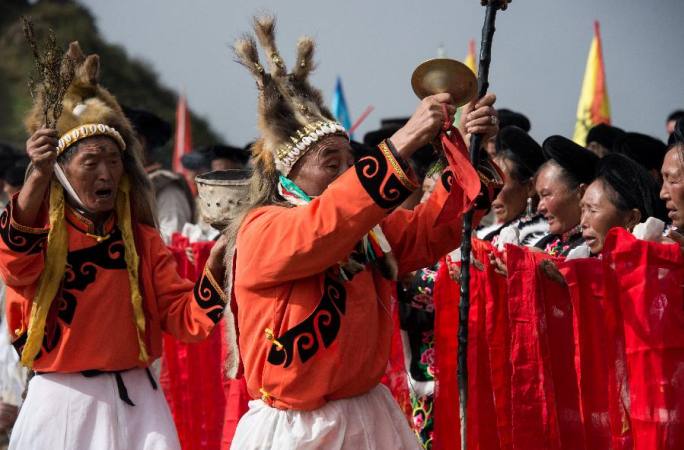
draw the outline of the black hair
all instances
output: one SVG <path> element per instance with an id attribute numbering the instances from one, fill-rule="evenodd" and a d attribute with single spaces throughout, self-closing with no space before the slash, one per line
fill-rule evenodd
<path id="1" fill-rule="evenodd" d="M 525 132 L 529 132 L 531 128 L 531 124 L 528 118 L 524 115 L 518 112 L 510 110 L 511 109 L 501 108 L 498 112 L 500 128 L 502 129 L 508 126 L 516 126 L 525 131 Z"/>
<path id="2" fill-rule="evenodd" d="M 684 117 L 677 119 L 673 131 L 670 135 L 668 139 L 668 150 L 674 144 L 678 142 L 680 143 L 684 142 Z"/>
<path id="3" fill-rule="evenodd" d="M 674 111 L 668 115 L 666 122 L 675 121 L 679 120 L 683 118 L 684 118 L 684 110 L 676 110 Z"/>
<path id="4" fill-rule="evenodd" d="M 4 177 L 3 176 L 3 172 L 12 166 L 18 158 L 19 153 L 11 146 L 7 144 L 0 143 L 0 178 Z"/>
<path id="5" fill-rule="evenodd" d="M 594 180 L 599 159 L 596 155 L 571 140 L 559 135 L 554 135 L 546 139 L 541 147 L 544 155 L 548 160 L 544 167 L 552 161 L 561 168 L 561 175 L 568 186 L 572 189 L 576 189 L 581 183 L 588 184 Z"/>
<path id="6" fill-rule="evenodd" d="M 662 166 L 666 151 L 666 144 L 658 139 L 648 135 L 632 132 L 628 132 L 616 139 L 613 148 L 613 152 L 625 155 L 634 161 L 640 164 L 648 170 L 660 171 Z"/>
<path id="7" fill-rule="evenodd" d="M 549 159 L 540 166 L 535 176 L 535 177 L 540 173 L 547 167 L 556 167 L 559 171 L 559 179 L 566 185 L 569 190 L 576 190 L 583 182 L 575 175 L 571 172 L 566 169 L 554 159 Z"/>
<path id="8" fill-rule="evenodd" d="M 524 183 L 532 179 L 534 175 L 545 160 L 541 146 L 525 131 L 521 128 L 516 126 L 508 126 L 501 129 L 496 138 L 496 153 L 495 158 L 505 159 L 510 162 L 509 167 L 510 176 L 520 183 Z"/>
<path id="9" fill-rule="evenodd" d="M 598 164 L 596 180 L 602 182 L 603 186 L 608 188 L 610 200 L 619 211 L 627 211 L 637 208 L 640 212 L 642 220 L 651 217 L 667 220 L 666 207 L 659 197 L 659 186 L 655 180 L 642 165 L 624 155 L 614 153 L 605 156 Z"/>
<path id="10" fill-rule="evenodd" d="M 26 157 L 19 157 L 11 166 L 6 168 L 2 177 L 7 184 L 13 187 L 21 187 L 24 183 L 26 172 L 29 165 L 29 159 Z"/>
<path id="11" fill-rule="evenodd" d="M 535 172 L 531 171 L 524 163 L 519 155 L 507 148 L 497 152 L 494 158 L 497 159 L 504 159 L 510 163 L 508 166 L 510 176 L 519 183 L 524 183 L 528 181 L 533 177 Z"/>

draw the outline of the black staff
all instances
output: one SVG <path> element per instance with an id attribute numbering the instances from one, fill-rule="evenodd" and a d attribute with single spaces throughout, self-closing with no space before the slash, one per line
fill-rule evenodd
<path id="1" fill-rule="evenodd" d="M 470 271 L 472 226 L 474 207 L 464 215 L 461 253 L 461 269 L 459 315 L 458 344 L 458 380 L 461 444 L 461 450 L 466 450 L 467 422 L 466 418 L 468 381 L 467 368 L 467 353 L 470 298 Z M 481 0 L 483 6 L 486 6 L 485 20 L 483 26 L 478 73 L 478 99 L 484 97 L 489 87 L 489 68 L 491 60 L 491 49 L 495 28 L 496 14 L 499 9 L 505 10 L 510 0 Z M 471 163 L 476 169 L 480 164 L 480 149 L 482 142 L 482 134 L 472 134 L 470 142 L 470 155 Z"/>

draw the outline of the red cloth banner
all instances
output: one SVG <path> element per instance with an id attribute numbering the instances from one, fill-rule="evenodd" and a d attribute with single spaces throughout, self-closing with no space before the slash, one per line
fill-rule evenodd
<path id="1" fill-rule="evenodd" d="M 164 336 L 163 346 L 162 368 L 160 382 L 170 407 L 179 436 L 182 448 L 186 450 L 209 450 L 228 449 L 238 421 L 247 408 L 247 403 L 249 399 L 243 379 L 229 380 L 224 377 L 225 344 L 222 320 L 207 339 L 202 342 L 189 344 L 181 342 L 169 335 Z M 214 243 L 204 242 L 190 244 L 186 239 L 176 234 L 170 248 L 177 262 L 179 274 L 194 281 L 199 277 Z M 186 253 L 186 248 L 191 248 L 194 262 L 189 259 Z"/>
<path id="2" fill-rule="evenodd" d="M 473 241 L 475 262 L 471 268 L 471 306 L 468 351 L 468 446 L 477 449 L 576 449 L 658 450 L 684 448 L 684 265 L 682 250 L 676 245 L 640 241 L 624 230 L 612 230 L 607 239 L 602 258 L 566 261 L 518 247 L 508 245 L 506 252 L 507 278 L 495 273 L 486 255 L 495 251 L 489 244 Z M 449 278 L 447 266 L 443 265 L 435 283 L 437 388 L 434 449 L 459 449 L 458 423 L 457 361 L 458 285 Z M 548 258 L 556 265 L 566 282 L 550 277 L 540 263 Z"/>
<path id="3" fill-rule="evenodd" d="M 497 450 L 501 448 L 499 434 L 499 416 L 497 408 L 506 408 L 506 403 L 499 398 L 499 404 L 495 405 L 495 393 L 499 387 L 495 388 L 492 384 L 492 369 L 489 351 L 489 335 L 487 330 L 493 328 L 492 321 L 487 315 L 489 290 L 486 281 L 492 269 L 489 265 L 487 254 L 494 249 L 487 243 L 473 239 L 473 258 L 479 262 L 471 266 L 468 366 L 468 421 L 467 425 L 468 441 L 468 448 L 476 449 Z M 457 347 L 459 285 L 449 277 L 447 262 L 442 262 L 435 283 L 434 293 L 435 311 L 435 343 L 437 379 L 434 409 L 435 413 L 435 426 L 433 442 L 433 449 L 455 449 L 460 447 L 459 423 L 460 419 L 458 408 L 459 400 L 457 385 Z M 497 376 L 500 377 L 500 371 L 504 369 L 497 365 Z"/>
<path id="4" fill-rule="evenodd" d="M 634 448 L 639 450 L 684 449 L 684 257 L 678 245 L 653 243 L 638 240 L 624 230 L 613 229 L 606 238 L 604 254 L 604 269 L 608 269 L 607 296 L 620 309 L 624 326 L 624 338 L 629 384 L 629 412 L 634 440 Z"/>
<path id="5" fill-rule="evenodd" d="M 575 353 L 575 371 L 578 377 L 578 393 L 580 400 L 581 421 L 585 438 L 584 447 L 592 449 L 633 449 L 632 432 L 627 409 L 629 404 L 626 370 L 626 358 L 624 350 L 624 331 L 618 304 L 606 296 L 605 273 L 602 261 L 598 259 L 584 259 L 564 262 L 558 266 L 567 283 L 572 303 Z"/>
<path id="6" fill-rule="evenodd" d="M 469 319 L 468 376 L 468 449 L 659 450 L 684 448 L 684 257 L 678 245 L 639 241 L 624 230 L 611 230 L 606 240 L 602 257 L 566 261 L 514 246 L 507 246 L 505 258 L 508 276 L 497 275 L 487 256 L 493 252 L 502 257 L 489 243 L 474 240 L 471 270 L 471 310 Z M 228 448 L 237 422 L 245 411 L 248 398 L 243 381 L 226 381 L 223 376 L 224 345 L 220 328 L 202 344 L 183 344 L 166 337 L 161 382 L 172 410 L 184 450 Z M 447 263 L 442 263 L 434 286 L 435 318 L 436 384 L 434 450 L 460 448 L 457 376 L 457 337 L 459 286 L 449 276 Z M 194 280 L 209 254 L 211 243 L 190 245 L 195 256 L 193 265 L 185 254 L 186 242 L 177 241 L 172 248 L 182 274 Z M 386 382 L 405 406 L 407 396 L 404 364 L 396 334 Z M 557 267 L 566 282 L 551 278 L 540 264 L 549 258 Z"/>

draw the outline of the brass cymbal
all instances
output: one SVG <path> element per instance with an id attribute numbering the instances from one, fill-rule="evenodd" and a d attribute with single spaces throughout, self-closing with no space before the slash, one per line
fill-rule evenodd
<path id="1" fill-rule="evenodd" d="M 475 97 L 477 93 L 477 79 L 475 75 L 467 66 L 460 62 L 449 58 L 436 58 L 424 62 L 417 67 L 414 71 L 411 79 L 411 83 L 414 91 L 417 96 L 422 99 L 430 95 L 446 92 L 452 94 L 456 105 L 461 106 L 467 103 Z"/>

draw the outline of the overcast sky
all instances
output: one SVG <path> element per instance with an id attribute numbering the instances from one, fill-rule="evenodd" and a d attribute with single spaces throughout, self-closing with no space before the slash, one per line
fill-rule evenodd
<path id="1" fill-rule="evenodd" d="M 151 64 L 166 85 L 186 92 L 191 108 L 208 119 L 212 125 L 229 143 L 241 145 L 256 137 L 256 98 L 254 82 L 246 69 L 234 62 L 230 45 L 242 32 L 249 31 L 251 15 L 260 12 L 274 12 L 279 20 L 278 43 L 285 62 L 292 64 L 297 38 L 305 33 L 316 38 L 318 68 L 311 81 L 331 100 L 336 76 L 341 76 L 353 121 L 370 104 L 376 109 L 360 129 L 360 134 L 377 127 L 381 117 L 409 115 L 418 103 L 410 87 L 411 72 L 421 61 L 434 57 L 440 44 L 445 48 L 447 56 L 462 60 L 466 56 L 468 39 L 475 38 L 479 46 L 484 9 L 478 0 L 374 0 L 242 0 L 140 0 L 134 1 L 82 0 L 92 11 L 105 38 L 126 48 L 130 54 Z M 593 19 L 601 21 L 608 90 L 615 124 L 630 131 L 639 131 L 665 139 L 664 121 L 672 109 L 684 109 L 684 0 L 516 0 L 498 18 L 490 80 L 492 91 L 498 93 L 498 105 L 524 112 L 532 121 L 532 133 L 539 141 L 552 134 L 572 135 L 578 98 L 592 35 Z"/>

